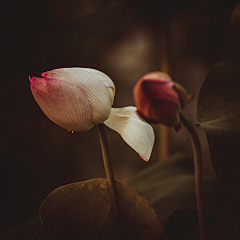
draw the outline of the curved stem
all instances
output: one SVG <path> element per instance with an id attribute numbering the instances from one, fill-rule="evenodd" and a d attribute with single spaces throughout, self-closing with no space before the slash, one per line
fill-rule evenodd
<path id="1" fill-rule="evenodd" d="M 180 118 L 183 125 L 185 126 L 189 133 L 192 145 L 194 157 L 194 161 L 195 181 L 195 187 L 196 195 L 197 207 L 198 211 L 199 225 L 201 240 L 206 240 L 207 238 L 206 221 L 206 217 L 204 204 L 203 195 L 203 184 L 202 177 L 203 179 L 202 160 L 202 151 L 200 141 L 198 136 L 196 132 L 194 124 L 188 119 L 184 116 L 184 114 L 180 112 Z"/>
<path id="2" fill-rule="evenodd" d="M 115 233 L 116 239 L 121 239 L 121 234 L 120 219 L 119 208 L 117 192 L 116 186 L 116 182 L 115 182 L 112 168 L 110 160 L 110 156 L 109 151 L 107 139 L 103 123 L 97 125 L 99 134 L 102 151 L 104 165 L 107 178 L 110 192 L 110 196 L 112 205 L 114 221 Z"/>

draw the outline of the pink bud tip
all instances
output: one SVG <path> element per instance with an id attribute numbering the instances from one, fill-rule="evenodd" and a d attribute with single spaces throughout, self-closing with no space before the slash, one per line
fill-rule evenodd
<path id="1" fill-rule="evenodd" d="M 43 77 L 46 77 L 47 76 L 47 72 L 43 72 L 45 73 L 41 73 L 42 78 Z"/>

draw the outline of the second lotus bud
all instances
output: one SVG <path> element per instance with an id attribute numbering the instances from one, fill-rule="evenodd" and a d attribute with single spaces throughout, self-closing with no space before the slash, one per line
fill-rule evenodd
<path id="1" fill-rule="evenodd" d="M 163 124 L 170 127 L 174 127 L 177 129 L 180 123 L 179 113 L 185 106 L 187 102 L 188 97 L 187 92 L 184 87 L 177 83 L 173 82 L 169 75 L 165 73 L 156 71 L 157 72 L 152 72 L 145 75 L 138 81 L 134 88 L 134 98 L 136 105 L 138 109 L 138 113 L 149 123 L 158 123 Z"/>

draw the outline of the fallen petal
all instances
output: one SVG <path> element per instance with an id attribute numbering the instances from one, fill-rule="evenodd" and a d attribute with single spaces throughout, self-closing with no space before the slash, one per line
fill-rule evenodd
<path id="1" fill-rule="evenodd" d="M 148 161 L 150 157 L 154 143 L 155 139 L 154 131 L 150 125 L 138 115 L 136 107 L 125 107 L 123 108 L 112 108 L 110 116 L 104 123 L 105 125 L 119 133 L 127 144 L 131 147 L 146 161 Z"/>

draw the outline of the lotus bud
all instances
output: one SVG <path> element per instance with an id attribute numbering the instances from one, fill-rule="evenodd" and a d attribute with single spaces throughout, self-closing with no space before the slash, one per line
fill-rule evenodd
<path id="1" fill-rule="evenodd" d="M 61 68 L 49 71 L 41 74 L 42 77 L 30 77 L 30 82 L 31 90 L 36 101 L 42 110 L 48 118 L 61 127 L 71 131 L 82 132 L 88 131 L 96 124 L 103 123 L 110 115 L 115 93 L 115 86 L 111 79 L 105 74 L 97 70 L 85 68 L 80 68 L 74 67 L 72 68 Z"/>
<path id="2" fill-rule="evenodd" d="M 156 71 L 145 75 L 138 81 L 134 88 L 134 99 L 140 115 L 145 120 L 150 123 L 159 123 L 165 125 L 169 127 L 175 127 L 176 131 L 179 132 L 181 128 L 179 127 L 180 121 L 179 112 L 184 108 L 189 99 L 187 92 L 184 87 L 177 83 L 173 82 L 169 75 L 165 73 Z"/>

